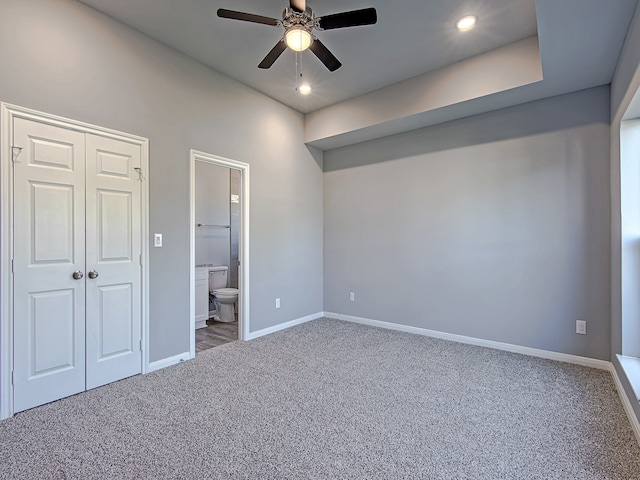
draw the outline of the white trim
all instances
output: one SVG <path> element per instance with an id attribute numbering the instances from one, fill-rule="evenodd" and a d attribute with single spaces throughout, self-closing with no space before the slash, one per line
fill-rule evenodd
<path id="1" fill-rule="evenodd" d="M 142 144 L 148 142 L 147 138 L 133 134 L 95 125 L 72 119 L 27 108 L 3 102 L 1 102 L 2 107 L 8 111 L 10 119 L 17 118 L 21 118 L 73 130 L 84 133 L 93 134 L 121 141 L 126 141 L 136 144 Z"/>
<path id="2" fill-rule="evenodd" d="M 181 362 L 186 361 L 190 359 L 190 352 L 184 352 L 184 353 L 163 359 L 157 361 L 151 362 L 148 366 L 146 373 L 149 373 L 175 365 Z"/>
<path id="3" fill-rule="evenodd" d="M 195 160 L 193 150 L 190 151 L 189 172 L 189 190 L 190 194 L 189 209 L 189 293 L 190 297 L 189 304 L 189 359 L 195 358 L 195 279 Z"/>
<path id="4" fill-rule="evenodd" d="M 132 143 L 141 147 L 141 164 L 143 176 L 141 205 L 142 277 L 142 308 L 141 313 L 143 344 L 141 367 L 141 373 L 149 372 L 149 269 L 148 265 L 149 197 L 148 169 L 149 163 L 149 150 L 147 138 L 62 117 L 6 103 L 0 102 L 0 170 L 0 215 L 2 219 L 0 225 L 0 408 L 0 420 L 13 415 L 13 388 L 11 384 L 11 374 L 13 367 L 13 314 L 12 307 L 13 289 L 11 273 L 13 212 L 12 207 L 13 195 L 12 188 L 11 149 L 14 118 L 21 118 L 86 133 Z"/>
<path id="5" fill-rule="evenodd" d="M 142 189 L 141 203 L 142 227 L 141 237 L 142 273 L 142 323 L 142 340 L 143 348 L 142 375 L 149 372 L 150 361 L 149 302 L 149 239 L 149 211 L 150 207 L 149 186 L 149 173 L 150 169 L 149 158 L 149 139 L 142 139 L 141 147 Z"/>
<path id="6" fill-rule="evenodd" d="M 621 355 L 616 355 L 622 369 L 633 391 L 636 400 L 640 401 L 640 358 Z"/>
<path id="7" fill-rule="evenodd" d="M 195 162 L 200 161 L 237 170 L 241 172 L 240 204 L 241 208 L 239 252 L 239 260 L 240 264 L 239 273 L 238 324 L 238 340 L 247 340 L 250 332 L 250 276 L 249 243 L 250 235 L 249 231 L 250 221 L 250 166 L 246 163 L 191 149 L 190 154 L 190 229 L 189 233 L 190 283 L 189 325 L 190 345 L 190 358 L 195 358 Z"/>
<path id="8" fill-rule="evenodd" d="M 637 417 L 620 379 L 615 366 L 611 363 L 610 369 L 617 390 L 623 406 L 635 435 L 638 444 L 640 445 L 640 423 Z"/>
<path id="9" fill-rule="evenodd" d="M 11 280 L 11 254 L 13 250 L 12 239 L 13 212 L 11 207 L 12 191 L 11 147 L 12 141 L 11 135 L 12 115 L 9 105 L 0 103 L 0 145 L 2 149 L 0 153 L 0 215 L 1 219 L 0 228 L 0 330 L 0 420 L 10 417 L 13 412 L 13 400 L 11 380 L 11 376 L 13 365 L 13 324 L 10 320 L 13 316 L 13 286 Z"/>
<path id="10" fill-rule="evenodd" d="M 352 316 L 328 312 L 324 312 L 324 316 L 354 323 L 358 323 L 378 327 L 406 332 L 466 344 L 496 349 L 531 356 L 575 364 L 598 369 L 609 370 L 611 363 L 607 361 L 538 349 L 482 339 L 409 326 Z"/>
<path id="11" fill-rule="evenodd" d="M 245 340 L 251 340 L 273 333 L 298 325 L 306 323 L 310 321 L 318 319 L 324 316 L 324 312 L 318 312 L 320 313 L 313 314 L 293 320 L 254 332 L 249 333 Z"/>

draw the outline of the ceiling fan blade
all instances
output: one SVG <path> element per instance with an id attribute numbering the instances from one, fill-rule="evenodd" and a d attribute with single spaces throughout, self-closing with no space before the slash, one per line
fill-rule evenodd
<path id="1" fill-rule="evenodd" d="M 332 72 L 336 70 L 342 66 L 341 62 L 334 56 L 320 40 L 314 38 L 314 40 L 309 48 L 319 59 L 327 68 L 328 70 Z"/>
<path id="2" fill-rule="evenodd" d="M 318 24 L 322 30 L 326 30 L 374 24 L 377 22 L 377 13 L 375 8 L 364 9 L 346 12 L 325 16 L 318 19 Z"/>
<path id="3" fill-rule="evenodd" d="M 263 24 L 271 26 L 278 26 L 278 20 L 268 17 L 246 13 L 223 9 L 218 9 L 217 12 L 218 17 L 237 20 L 256 23 Z"/>
<path id="4" fill-rule="evenodd" d="M 258 67 L 262 69 L 266 69 L 270 68 L 273 64 L 286 49 L 287 47 L 283 39 L 282 38 L 266 56 L 258 66 Z"/>
<path id="5" fill-rule="evenodd" d="M 290 0 L 290 5 L 292 9 L 298 12 L 304 12 L 306 8 L 306 1 L 304 0 Z"/>

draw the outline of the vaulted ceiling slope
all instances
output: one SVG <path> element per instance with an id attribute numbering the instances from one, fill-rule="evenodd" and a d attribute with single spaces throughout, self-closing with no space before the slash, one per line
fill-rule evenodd
<path id="1" fill-rule="evenodd" d="M 175 49 L 307 115 L 304 142 L 325 150 L 552 96 L 610 83 L 637 0 L 405 0 L 394 2 L 382 0 L 306 0 L 317 16 L 375 6 L 378 13 L 377 25 L 316 32 L 319 37 L 344 65 L 338 71 L 330 72 L 308 51 L 299 55 L 296 68 L 296 54 L 287 50 L 268 71 L 256 67 L 282 35 L 282 28 L 218 18 L 216 9 L 224 8 L 279 18 L 288 2 L 283 0 L 180 0 L 80 0 L 86 4 Z M 460 33 L 453 27 L 457 18 L 470 13 L 477 15 L 479 24 L 471 31 Z M 302 96 L 295 92 L 298 68 L 314 89 L 310 95 Z"/>

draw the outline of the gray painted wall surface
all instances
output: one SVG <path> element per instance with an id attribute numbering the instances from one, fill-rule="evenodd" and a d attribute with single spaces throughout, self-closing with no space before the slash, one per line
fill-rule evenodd
<path id="1" fill-rule="evenodd" d="M 15 104 L 147 137 L 150 141 L 150 233 L 164 233 L 164 248 L 150 248 L 150 360 L 155 361 L 188 351 L 189 217 L 189 148 L 196 149 L 251 164 L 251 331 L 258 330 L 322 311 L 322 170 L 319 151 L 310 151 L 303 143 L 303 117 L 298 113 L 72 0 L 1 0 L 0 17 L 7 20 L 0 30 L 0 100 Z M 282 298 L 282 309 L 274 309 L 274 297 Z"/>
<path id="2" fill-rule="evenodd" d="M 612 249 L 611 264 L 611 314 L 612 360 L 637 418 L 640 418 L 640 405 L 615 355 L 622 353 L 622 329 L 623 309 L 627 317 L 635 315 L 636 322 L 640 320 L 640 314 L 636 300 L 638 292 L 628 292 L 630 286 L 636 286 L 639 279 L 637 271 L 632 271 L 627 262 L 638 257 L 637 242 L 626 242 L 623 248 L 623 227 L 621 219 L 622 196 L 621 191 L 621 120 L 629 108 L 633 98 L 640 88 L 640 9 L 637 8 L 631 23 L 612 83 L 611 90 L 611 201 L 611 245 Z M 640 105 L 636 105 L 636 109 L 640 112 Z M 627 167 L 626 174 L 630 173 Z M 623 297 L 623 291 L 627 292 Z"/>
<path id="3" fill-rule="evenodd" d="M 605 360 L 610 358 L 610 306 L 609 87 L 598 88 L 535 102 L 408 133 L 325 152 L 324 306 L 327 311 Z M 588 336 L 575 334 L 575 319 L 588 321 Z M 355 291 L 356 302 L 349 302 L 349 291 Z"/>

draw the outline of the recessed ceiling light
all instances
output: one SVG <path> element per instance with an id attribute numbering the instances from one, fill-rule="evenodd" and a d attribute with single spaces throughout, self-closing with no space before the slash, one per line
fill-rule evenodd
<path id="1" fill-rule="evenodd" d="M 307 95 L 311 93 L 311 86 L 307 83 L 302 83 L 298 88 L 299 93 L 302 95 Z"/>
<path id="2" fill-rule="evenodd" d="M 469 15 L 459 19 L 457 23 L 456 22 L 456 27 L 461 31 L 467 31 L 473 28 L 475 25 L 477 21 L 477 17 L 473 15 Z"/>

